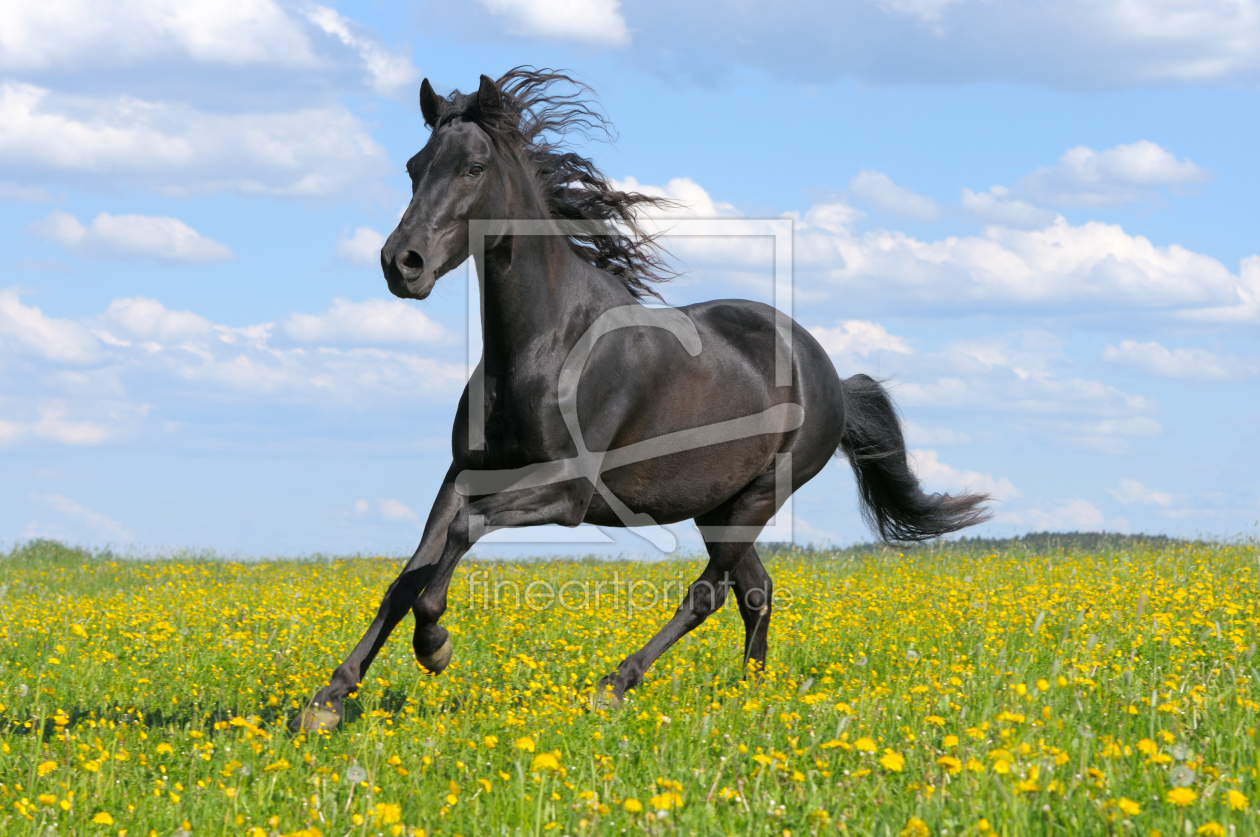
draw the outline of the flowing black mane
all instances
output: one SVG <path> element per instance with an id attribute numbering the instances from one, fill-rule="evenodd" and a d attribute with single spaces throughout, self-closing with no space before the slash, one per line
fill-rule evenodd
<path id="1" fill-rule="evenodd" d="M 660 296 L 648 283 L 666 281 L 676 275 L 664 262 L 661 248 L 654 236 L 646 234 L 636 222 L 636 207 L 666 207 L 674 205 L 667 199 L 617 190 L 592 161 L 572 151 L 564 143 L 565 134 L 597 132 L 611 137 L 611 125 L 591 104 L 585 95 L 594 92 L 564 73 L 517 66 L 496 81 L 503 98 L 503 107 L 489 114 L 479 110 L 476 94 L 468 95 L 455 91 L 447 96 L 439 124 L 462 119 L 476 121 L 499 147 L 517 151 L 530 165 L 552 219 L 597 221 L 608 231 L 604 234 L 567 236 L 572 251 L 588 263 L 617 277 L 636 298 Z M 556 86 L 569 86 L 569 90 L 557 90 Z"/>

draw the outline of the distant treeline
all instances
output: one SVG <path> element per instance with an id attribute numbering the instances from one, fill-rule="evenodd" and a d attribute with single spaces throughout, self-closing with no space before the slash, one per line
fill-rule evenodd
<path id="1" fill-rule="evenodd" d="M 896 547 L 876 542 L 862 543 L 843 547 L 827 545 L 802 545 L 778 542 L 758 543 L 758 551 L 763 556 L 777 555 L 816 556 L 822 558 L 945 552 L 970 555 L 1005 554 L 1015 552 L 1025 554 L 1050 554 L 1074 552 L 1109 552 L 1139 549 L 1160 549 L 1200 542 L 1161 535 L 1096 532 L 1039 532 L 1008 538 L 960 538 Z M 0 551 L 0 560 L 71 564 L 94 560 L 142 559 L 195 561 L 202 560 L 287 560 L 282 556 L 259 557 L 243 555 L 222 555 L 208 551 L 172 551 L 139 555 L 73 546 L 49 539 L 34 539 L 17 544 L 7 553 Z M 557 559 L 600 562 L 625 559 L 625 556 L 540 555 L 532 558 L 511 559 L 518 561 Z M 310 555 L 289 559 L 323 561 L 365 556 Z M 696 558 L 702 555 L 688 554 L 674 557 Z"/>
<path id="2" fill-rule="evenodd" d="M 844 556 L 897 553 L 947 552 L 974 555 L 1017 552 L 1031 554 L 1041 554 L 1067 552 L 1101 552 L 1137 549 L 1159 549 L 1188 544 L 1195 541 L 1162 535 L 1109 533 L 1105 532 L 1039 532 L 1006 538 L 967 537 L 896 547 L 877 542 L 863 543 L 845 547 L 819 546 L 804 546 L 788 543 L 772 543 L 758 544 L 759 554 L 808 554 Z"/>

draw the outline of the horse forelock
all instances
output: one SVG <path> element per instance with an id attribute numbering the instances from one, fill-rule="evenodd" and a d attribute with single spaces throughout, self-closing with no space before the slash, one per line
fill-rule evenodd
<path id="1" fill-rule="evenodd" d="M 601 235 L 568 235 L 570 250 L 588 263 L 617 277 L 635 297 L 660 296 L 649 284 L 666 281 L 676 275 L 665 263 L 663 250 L 655 237 L 644 232 L 637 222 L 637 214 L 646 209 L 671 206 L 669 199 L 618 190 L 590 159 L 574 152 L 565 142 L 567 134 L 614 136 L 610 122 L 592 105 L 590 89 L 563 72 L 517 66 L 495 81 L 501 96 L 500 107 L 484 111 L 477 95 L 452 91 L 435 130 L 454 121 L 475 122 L 498 148 L 520 159 L 551 218 L 604 222 L 607 232 Z"/>

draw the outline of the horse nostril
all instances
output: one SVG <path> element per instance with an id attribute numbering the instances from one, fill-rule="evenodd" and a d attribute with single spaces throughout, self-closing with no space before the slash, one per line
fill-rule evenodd
<path id="1" fill-rule="evenodd" d="M 424 265 L 424 259 L 420 254 L 412 250 L 408 250 L 398 259 L 399 268 L 404 275 L 410 278 L 415 276 L 422 272 Z"/>

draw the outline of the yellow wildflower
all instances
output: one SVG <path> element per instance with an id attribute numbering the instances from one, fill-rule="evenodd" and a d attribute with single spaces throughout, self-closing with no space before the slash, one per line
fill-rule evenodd
<path id="1" fill-rule="evenodd" d="M 879 760 L 880 765 L 886 769 L 895 772 L 901 772 L 905 764 L 905 760 L 903 756 L 889 749 L 885 749 L 885 753 Z"/>
<path id="2" fill-rule="evenodd" d="M 1180 787 L 1169 790 L 1166 796 L 1166 801 L 1179 807 L 1187 807 L 1197 800 L 1197 793 L 1192 789 L 1185 787 Z"/>

